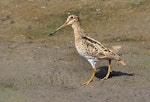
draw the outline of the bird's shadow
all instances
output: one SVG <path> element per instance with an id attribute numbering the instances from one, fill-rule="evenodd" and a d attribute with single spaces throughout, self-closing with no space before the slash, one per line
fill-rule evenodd
<path id="1" fill-rule="evenodd" d="M 96 69 L 98 69 L 98 73 L 97 71 L 95 76 L 100 79 L 104 78 L 106 75 L 108 70 L 108 66 L 103 66 Z M 109 78 L 111 78 L 117 76 L 133 76 L 136 74 L 132 73 L 127 73 L 119 71 L 111 71 L 111 74 L 110 72 Z"/>

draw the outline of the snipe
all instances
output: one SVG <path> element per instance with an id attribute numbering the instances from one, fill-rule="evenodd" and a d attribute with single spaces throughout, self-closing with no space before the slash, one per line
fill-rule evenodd
<path id="1" fill-rule="evenodd" d="M 71 16 L 68 16 L 67 20 L 63 25 L 58 28 L 53 32 L 49 35 L 51 35 L 55 33 L 61 29 L 62 28 L 69 25 L 72 25 L 73 31 L 74 29 L 75 42 L 75 46 L 77 50 L 80 55 L 87 59 L 93 68 L 93 71 L 91 76 L 89 80 L 84 83 L 83 84 L 83 85 L 87 85 L 91 82 L 92 82 L 96 72 L 96 68 L 95 65 L 99 60 L 104 59 L 108 60 L 109 62 L 108 67 L 108 71 L 106 75 L 102 80 L 106 79 L 108 78 L 111 71 L 111 60 L 115 60 L 119 62 L 120 64 L 125 65 L 124 61 L 122 60 L 120 55 L 118 54 L 117 53 L 120 48 L 122 47 L 118 46 L 111 47 L 113 48 L 111 49 L 110 49 L 106 47 L 102 44 L 94 39 L 87 36 L 87 35 L 81 27 L 78 16 L 74 15 L 69 15 Z"/>

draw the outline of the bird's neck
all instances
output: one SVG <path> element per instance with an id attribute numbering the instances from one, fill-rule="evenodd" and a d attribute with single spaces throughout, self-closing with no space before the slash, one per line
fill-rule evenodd
<path id="1" fill-rule="evenodd" d="M 75 40 L 76 39 L 81 38 L 86 35 L 84 31 L 81 27 L 80 23 L 78 22 L 74 22 L 72 25 L 72 27 L 74 31 Z"/>

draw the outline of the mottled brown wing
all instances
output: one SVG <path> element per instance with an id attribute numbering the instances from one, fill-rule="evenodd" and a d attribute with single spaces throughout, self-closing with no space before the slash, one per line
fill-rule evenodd
<path id="1" fill-rule="evenodd" d="M 87 51 L 87 54 L 94 57 L 102 59 L 104 58 L 107 59 L 116 59 L 118 56 L 118 54 L 117 54 L 108 48 L 107 48 L 99 42 L 94 39 L 91 38 L 87 36 L 84 36 L 83 39 L 85 40 L 83 40 L 86 46 L 85 47 Z"/>

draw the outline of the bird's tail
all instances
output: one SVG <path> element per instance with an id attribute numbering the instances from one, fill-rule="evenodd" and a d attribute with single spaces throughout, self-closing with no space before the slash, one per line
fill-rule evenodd
<path id="1" fill-rule="evenodd" d="M 123 65 L 126 65 L 124 61 L 124 60 L 121 59 L 122 54 L 120 54 L 118 53 L 121 48 L 121 46 L 112 46 L 111 50 L 115 52 L 119 55 L 119 58 L 117 58 L 119 63 Z"/>
<path id="2" fill-rule="evenodd" d="M 123 65 L 126 65 L 124 61 L 125 60 L 119 60 L 118 62 Z"/>

